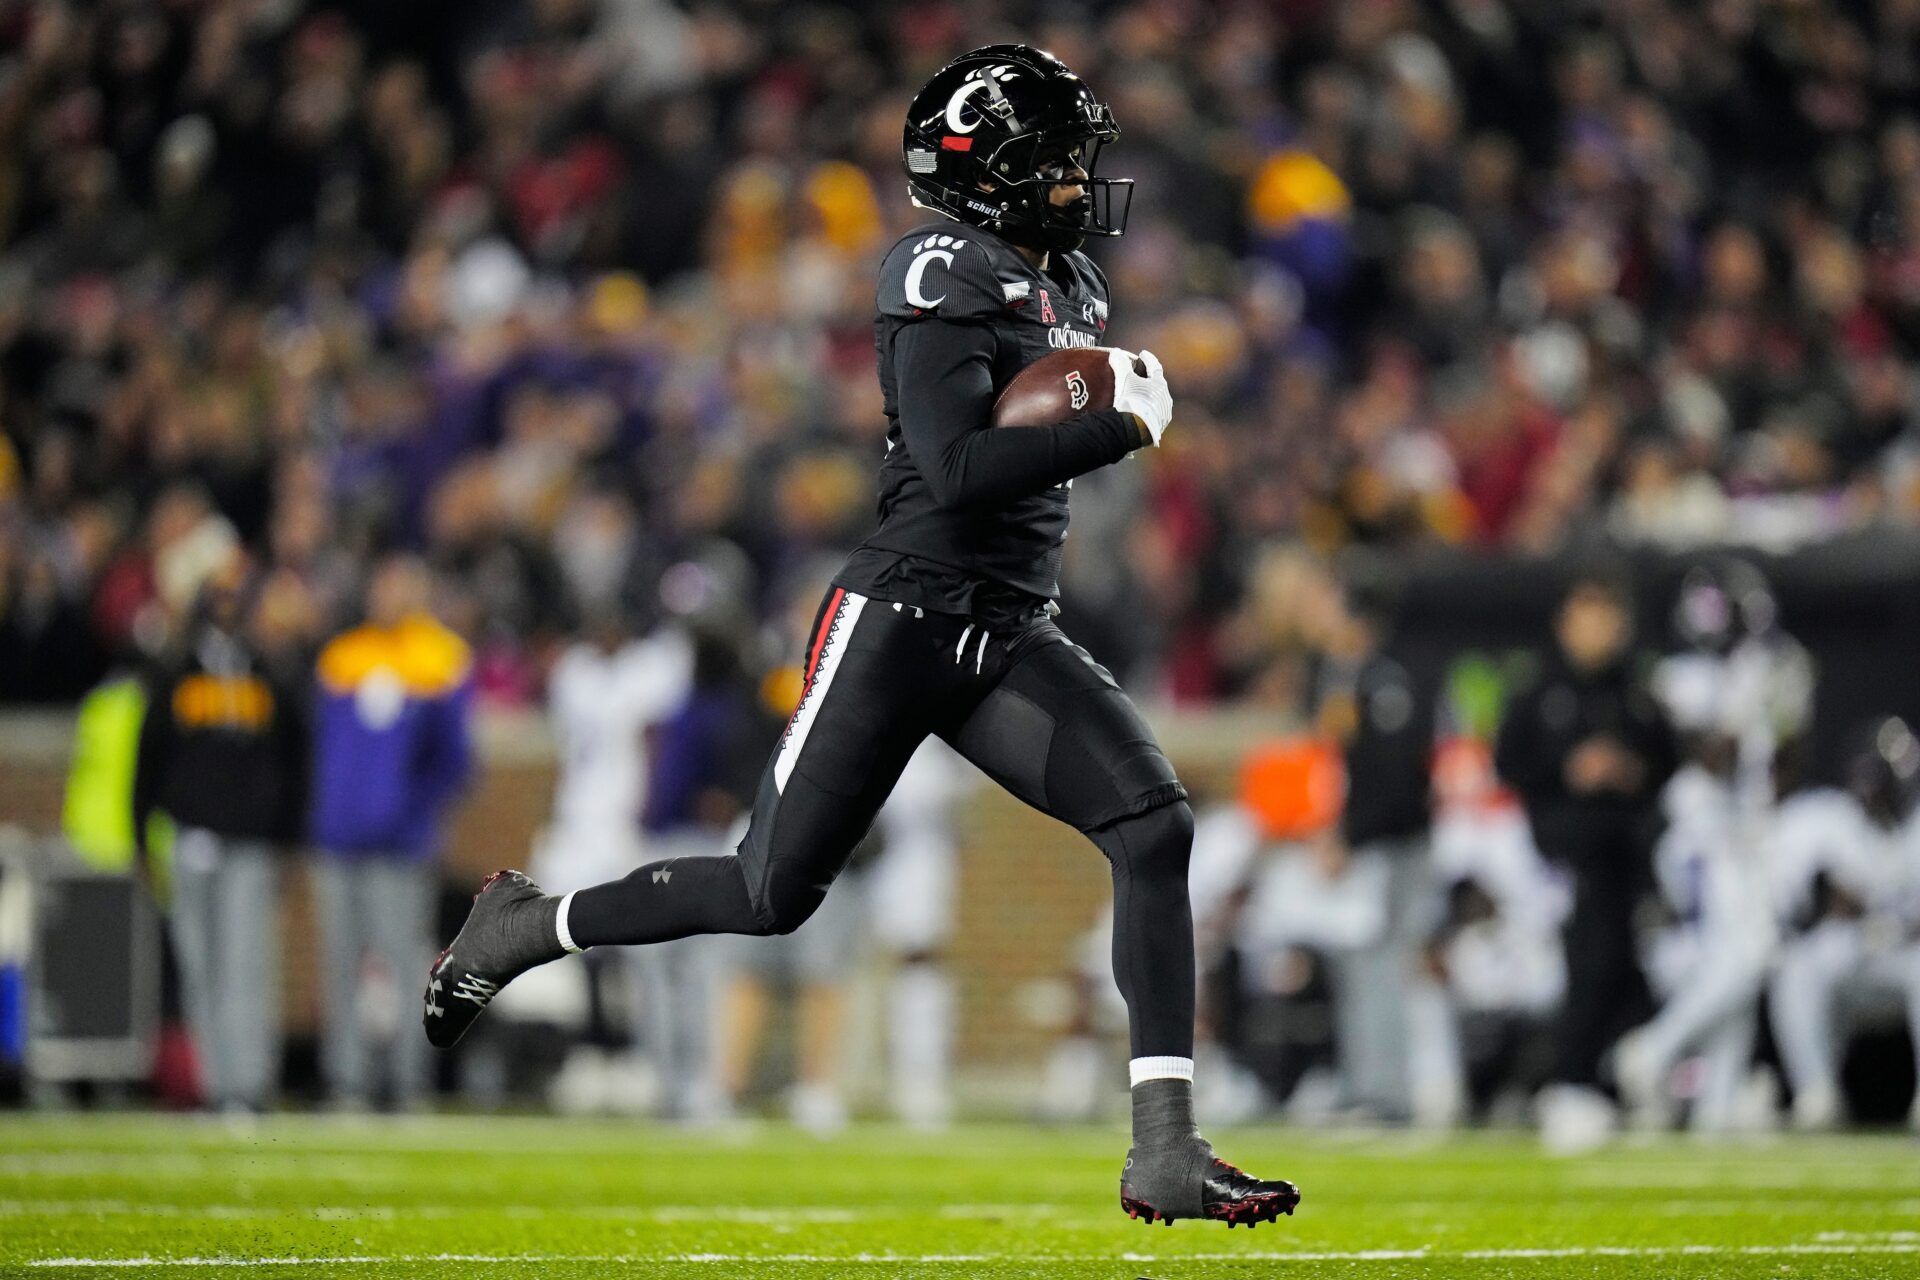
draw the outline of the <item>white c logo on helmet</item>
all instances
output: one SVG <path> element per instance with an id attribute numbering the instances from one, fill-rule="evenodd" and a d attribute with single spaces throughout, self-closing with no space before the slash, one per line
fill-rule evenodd
<path id="1" fill-rule="evenodd" d="M 931 237 L 915 250 L 915 255 L 905 275 L 904 289 L 908 302 L 917 308 L 928 309 L 936 308 L 946 295 L 928 299 L 923 290 L 922 278 L 929 263 L 937 259 L 950 268 L 955 254 L 950 248 L 934 247 L 935 243 L 957 247 L 964 242 L 950 237 Z"/>
<path id="2" fill-rule="evenodd" d="M 971 123 L 963 122 L 960 113 L 969 96 L 978 90 L 989 87 L 989 78 L 1004 81 L 1014 74 L 1012 68 L 1004 65 L 998 65 L 986 69 L 963 82 L 951 95 L 945 111 L 945 120 L 950 132 L 958 134 L 969 134 L 977 128 L 981 118 L 978 112 Z"/>

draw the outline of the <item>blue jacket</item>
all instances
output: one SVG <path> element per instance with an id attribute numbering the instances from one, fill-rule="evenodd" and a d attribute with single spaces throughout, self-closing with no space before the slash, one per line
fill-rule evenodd
<path id="1" fill-rule="evenodd" d="M 336 637 L 322 651 L 317 664 L 314 760 L 310 830 L 313 841 L 327 852 L 346 855 L 373 853 L 425 858 L 437 852 L 446 805 L 462 789 L 470 771 L 471 654 L 463 640 L 431 618 L 416 615 L 390 628 L 363 626 Z"/>

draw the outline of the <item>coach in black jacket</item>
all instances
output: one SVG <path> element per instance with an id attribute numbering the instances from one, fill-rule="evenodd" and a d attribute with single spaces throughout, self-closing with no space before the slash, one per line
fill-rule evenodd
<path id="1" fill-rule="evenodd" d="M 1563 932 L 1568 987 L 1558 1047 L 1555 1094 L 1541 1100 L 1548 1141 L 1579 1146 L 1611 1126 L 1611 1108 L 1594 1092 L 1601 1060 L 1611 1045 L 1646 1013 L 1651 1000 L 1636 954 L 1632 914 L 1650 879 L 1651 851 L 1659 822 L 1658 796 L 1677 764 L 1675 735 L 1639 675 L 1642 664 L 1631 650 L 1632 624 L 1625 584 L 1606 575 L 1589 575 L 1574 581 L 1556 619 L 1557 648 L 1537 683 L 1516 698 L 1506 712 L 1496 749 L 1497 769 L 1524 801 L 1540 852 L 1569 871 L 1574 887 L 1572 912 Z M 1555 1112 L 1575 1119 L 1556 1127 Z"/>
<path id="2" fill-rule="evenodd" d="M 252 592 L 237 567 L 204 589 L 180 654 L 154 678 L 139 743 L 134 792 L 134 831 L 142 834 L 151 810 L 165 810 L 176 823 L 170 927 L 180 965 L 186 1014 L 198 1049 L 208 1102 L 222 1111 L 258 1111 L 270 1103 L 278 1072 L 279 996 L 279 878 L 283 847 L 297 840 L 306 806 L 308 755 L 304 688 L 278 674 L 249 631 Z"/>

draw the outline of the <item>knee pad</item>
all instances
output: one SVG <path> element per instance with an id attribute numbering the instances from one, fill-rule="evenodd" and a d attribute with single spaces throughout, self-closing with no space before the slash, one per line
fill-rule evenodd
<path id="1" fill-rule="evenodd" d="M 1113 864 L 1116 874 L 1128 874 L 1138 877 L 1176 876 L 1184 881 L 1189 867 L 1194 833 L 1194 819 L 1189 803 L 1177 800 L 1139 814 L 1131 815 L 1092 833 L 1095 841 Z"/>

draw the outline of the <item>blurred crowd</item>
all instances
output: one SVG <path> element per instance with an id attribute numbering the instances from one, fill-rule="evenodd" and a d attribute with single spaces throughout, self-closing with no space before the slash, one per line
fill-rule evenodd
<path id="1" fill-rule="evenodd" d="M 1603 1144 L 1624 1126 L 1718 1134 L 1908 1119 L 1920 1129 L 1920 743 L 1904 719 L 1880 715 L 1851 728 L 1837 768 L 1817 769 L 1806 744 L 1818 697 L 1811 655 L 1784 629 L 1766 577 L 1737 557 L 1697 560 L 1667 605 L 1674 643 L 1640 630 L 1631 579 L 1601 564 L 1576 573 L 1540 643 L 1508 662 L 1464 653 L 1438 685 L 1405 664 L 1409 648 L 1376 598 L 1308 572 L 1295 583 L 1322 638 L 1308 700 L 1314 731 L 1263 746 L 1244 764 L 1238 792 L 1198 802 L 1191 887 L 1203 969 L 1203 1051 L 1197 1056 L 1196 1103 L 1219 1123 L 1283 1114 L 1301 1122 L 1444 1126 L 1469 1121 L 1536 1122 L 1550 1151 L 1572 1154 Z M 1107 941 L 1096 933 L 1084 950 L 1080 1005 L 1049 1066 L 1042 1105 L 1061 1118 L 1089 1116 L 1112 1064 L 1120 1007 L 1105 974 Z"/>
<path id="2" fill-rule="evenodd" d="M 375 551 L 410 547 L 447 572 L 449 621 L 475 648 L 478 698 L 507 705 L 536 699 L 561 637 L 597 608 L 651 609 L 663 569 L 723 541 L 744 556 L 763 617 L 812 592 L 811 565 L 865 529 L 883 428 L 870 350 L 872 272 L 891 235 L 913 221 L 898 166 L 900 112 L 915 86 L 953 52 L 1012 35 L 1052 48 L 1111 100 L 1124 135 L 1109 166 L 1140 181 L 1129 235 L 1098 252 L 1115 286 L 1115 341 L 1161 352 L 1180 401 L 1179 431 L 1151 460 L 1079 484 L 1065 580 L 1074 633 L 1140 690 L 1196 701 L 1242 694 L 1289 643 L 1257 570 L 1269 547 L 1466 545 L 1544 551 L 1601 540 L 1678 547 L 1732 541 L 1779 549 L 1881 522 L 1920 521 L 1913 366 L 1920 330 L 1920 11 L 1914 0 L 1505 0 L 844 6 L 652 0 L 101 0 L 0 0 L 0 701 L 72 699 L 121 657 L 160 650 L 190 611 L 197 566 L 231 540 L 272 580 L 283 623 L 309 645 L 351 619 Z"/>

